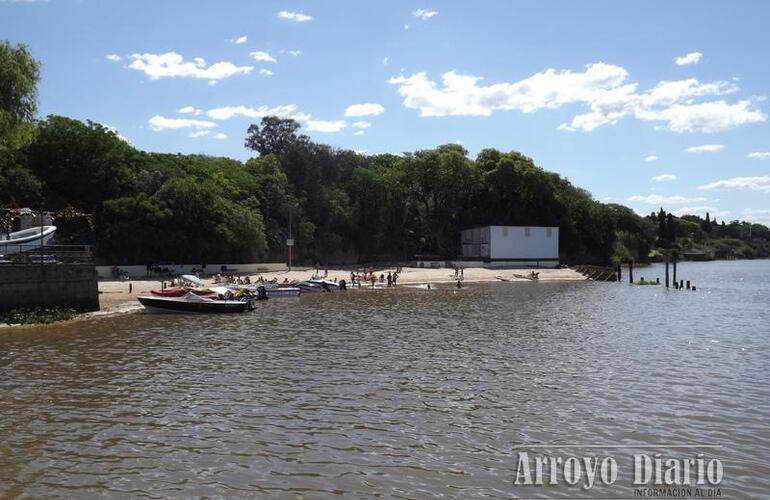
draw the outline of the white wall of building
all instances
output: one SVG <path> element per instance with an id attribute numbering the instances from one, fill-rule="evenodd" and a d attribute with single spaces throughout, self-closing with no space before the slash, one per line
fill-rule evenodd
<path id="1" fill-rule="evenodd" d="M 542 260 L 559 258 L 559 227 L 519 226 L 490 226 L 490 259 L 538 259 Z"/>

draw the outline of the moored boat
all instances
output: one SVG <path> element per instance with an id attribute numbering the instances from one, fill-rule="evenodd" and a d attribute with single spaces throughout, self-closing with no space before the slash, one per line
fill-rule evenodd
<path id="1" fill-rule="evenodd" d="M 185 296 L 179 297 L 142 296 L 138 297 L 139 302 L 143 305 L 148 312 L 159 313 L 231 313 L 242 312 L 253 309 L 253 305 L 250 299 L 244 300 L 217 300 L 210 298 L 197 295 L 193 293 L 187 293 Z"/>
<path id="2" fill-rule="evenodd" d="M 56 230 L 56 226 L 48 225 L 40 227 L 34 227 L 20 231 L 10 233 L 6 235 L 0 235 L 0 254 L 10 254 L 32 250 L 38 248 L 47 244 L 49 240 L 53 237 Z"/>

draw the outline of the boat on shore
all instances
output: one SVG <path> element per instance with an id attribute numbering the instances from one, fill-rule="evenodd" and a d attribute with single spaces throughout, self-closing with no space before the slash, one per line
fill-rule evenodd
<path id="1" fill-rule="evenodd" d="M 251 299 L 239 300 L 222 300 L 205 297 L 188 292 L 188 293 L 180 297 L 142 296 L 138 297 L 139 301 L 148 312 L 157 313 L 238 313 L 253 309 L 253 304 Z"/>
<path id="2" fill-rule="evenodd" d="M 5 235 L 0 235 L 0 254 L 12 254 L 36 249 L 47 244 L 54 235 L 57 226 L 48 225 L 48 226 L 40 226 L 34 227 L 20 231 L 12 232 Z"/>
<path id="3" fill-rule="evenodd" d="M 260 288 L 264 288 L 267 298 L 296 297 L 300 295 L 302 291 L 298 286 L 280 286 L 276 284 L 264 284 L 266 285 L 251 284 L 247 285 L 243 284 L 238 284 L 234 285 L 227 285 L 223 287 L 235 292 L 242 290 L 248 290 L 258 295 Z"/>

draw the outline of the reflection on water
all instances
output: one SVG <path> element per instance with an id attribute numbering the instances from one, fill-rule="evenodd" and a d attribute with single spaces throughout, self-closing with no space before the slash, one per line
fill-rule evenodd
<path id="1" fill-rule="evenodd" d="M 678 457 L 702 452 L 721 458 L 726 468 L 721 492 L 729 497 L 759 495 L 770 489 L 770 392 L 768 386 L 770 262 L 680 264 L 679 275 L 698 284 L 697 292 L 593 282 L 472 284 L 466 288 L 362 290 L 269 301 L 252 314 L 229 316 L 154 316 L 141 314 L 0 334 L 0 496 L 132 497 L 302 495 L 313 497 L 336 494 L 424 497 L 595 496 L 633 493 L 624 460 L 638 449 L 584 450 L 558 447 L 548 453 L 613 455 L 619 462 L 621 477 L 612 489 L 525 488 L 514 486 L 517 446 L 537 444 L 657 444 L 656 452 Z M 720 445 L 718 450 L 675 450 L 665 447 L 680 443 Z M 658 266 L 635 271 L 649 279 L 663 274 Z"/>

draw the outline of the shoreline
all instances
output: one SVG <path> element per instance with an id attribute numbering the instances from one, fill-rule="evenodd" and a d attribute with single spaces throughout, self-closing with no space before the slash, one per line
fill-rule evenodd
<path id="1" fill-rule="evenodd" d="M 171 278 L 164 280 L 148 278 L 127 280 L 101 280 L 98 282 L 100 310 L 81 313 L 69 320 L 45 324 L 0 325 L 0 329 L 10 328 L 14 329 L 51 326 L 86 320 L 108 318 L 142 311 L 143 307 L 138 302 L 137 297 L 150 294 L 151 289 L 161 289 L 163 281 L 170 282 Z M 428 268 L 404 267 L 399 275 L 397 288 L 404 285 L 441 284 L 455 283 L 454 270 L 449 268 Z M 527 282 L 531 280 L 514 276 L 514 274 L 528 274 L 533 268 L 507 268 L 491 269 L 474 267 L 463 269 L 463 283 L 508 282 Z M 242 277 L 249 276 L 253 284 L 260 275 L 266 280 L 277 278 L 280 285 L 284 279 L 301 281 L 308 279 L 314 274 L 315 268 L 305 268 L 259 273 L 237 273 Z M 586 281 L 585 276 L 570 268 L 542 268 L 534 270 L 540 273 L 538 281 L 549 282 Z M 352 292 L 360 287 L 350 285 L 350 270 L 336 269 L 328 269 L 328 279 L 346 280 Z M 373 269 L 376 275 L 395 271 L 394 267 Z M 206 286 L 214 286 L 212 277 L 200 278 Z M 361 285 L 361 289 L 371 288 L 369 282 Z M 386 286 L 378 282 L 376 288 L 381 289 Z"/>
<path id="2" fill-rule="evenodd" d="M 150 278 L 121 281 L 115 280 L 99 281 L 100 312 L 105 312 L 132 302 L 138 305 L 137 296 L 149 294 L 151 289 L 160 289 L 162 281 L 168 283 L 171 279 L 161 280 Z M 398 279 L 398 286 L 404 285 L 454 283 L 455 279 L 453 270 L 449 268 L 429 268 L 403 267 Z M 514 274 L 528 274 L 533 268 L 502 268 L 498 269 L 476 268 L 464 268 L 463 273 L 463 283 L 497 282 L 499 277 L 512 282 L 526 282 L 530 280 L 515 277 Z M 267 281 L 277 278 L 280 285 L 284 279 L 300 281 L 309 279 L 315 273 L 315 268 L 296 268 L 291 271 L 274 271 L 262 273 L 238 273 L 240 277 L 249 277 L 253 285 L 260 275 Z M 539 273 L 539 281 L 585 281 L 585 276 L 570 268 L 560 268 L 556 269 L 543 268 L 534 270 Z M 347 280 L 350 291 L 357 287 L 350 286 L 350 270 L 328 269 L 328 280 Z M 373 268 L 376 275 L 393 272 L 396 268 Z M 212 277 L 200 278 L 206 286 L 214 286 Z M 367 284 L 362 284 L 361 288 L 365 288 Z M 129 294 L 129 287 L 133 290 Z"/>

